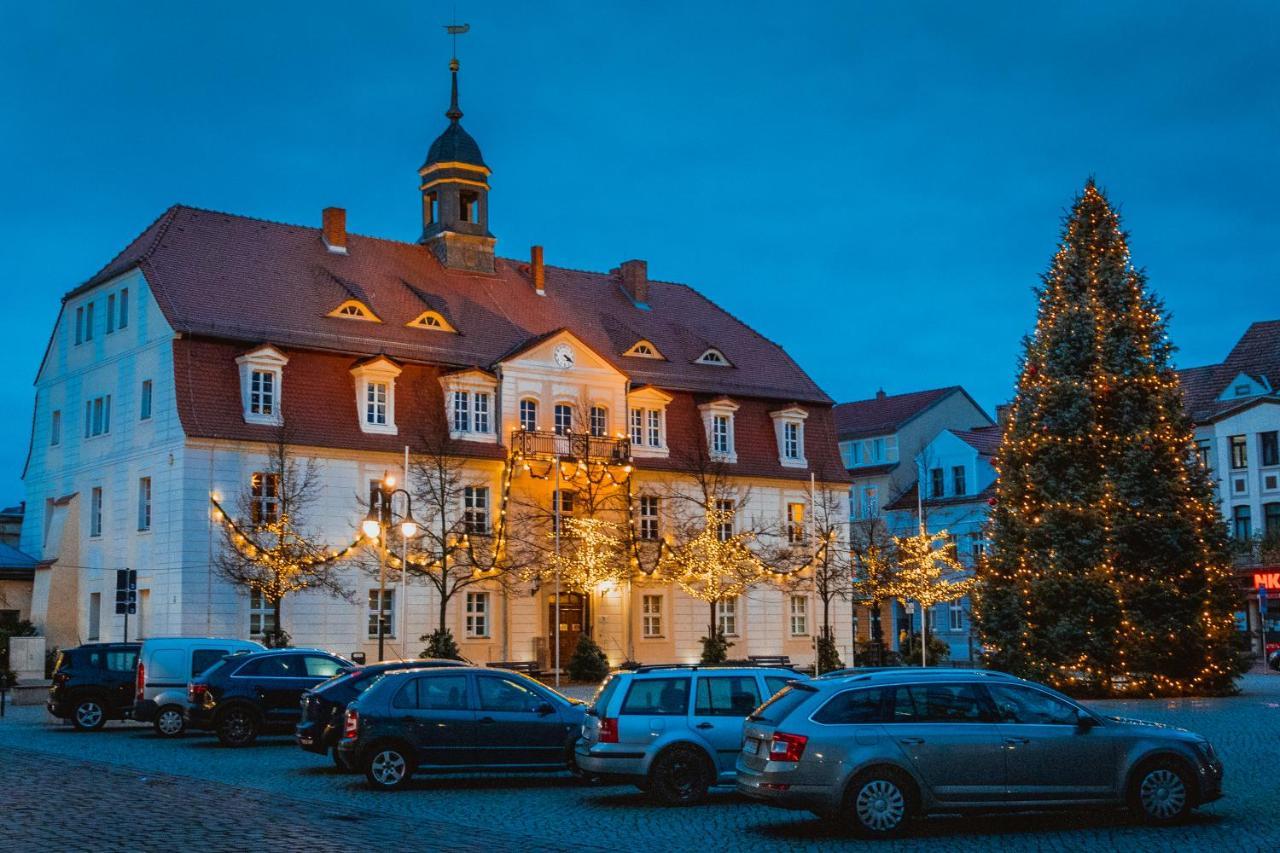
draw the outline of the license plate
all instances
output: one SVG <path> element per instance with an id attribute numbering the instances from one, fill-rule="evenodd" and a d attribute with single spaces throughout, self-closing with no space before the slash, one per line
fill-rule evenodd
<path id="1" fill-rule="evenodd" d="M 756 755 L 759 749 L 760 741 L 749 737 L 744 744 L 743 750 L 745 754 L 752 755 Z"/>

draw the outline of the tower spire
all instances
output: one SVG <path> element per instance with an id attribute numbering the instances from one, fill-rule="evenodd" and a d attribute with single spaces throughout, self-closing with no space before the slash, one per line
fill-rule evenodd
<path id="1" fill-rule="evenodd" d="M 445 115 L 455 124 L 464 116 L 459 106 L 458 89 L 458 71 L 460 66 L 456 56 L 450 60 L 451 82 L 451 101 L 450 106 Z"/>

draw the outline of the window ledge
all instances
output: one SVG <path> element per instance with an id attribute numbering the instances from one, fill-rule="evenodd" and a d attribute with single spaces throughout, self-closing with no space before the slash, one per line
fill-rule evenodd
<path id="1" fill-rule="evenodd" d="M 633 443 L 631 446 L 631 452 L 633 457 L 649 458 L 668 458 L 670 454 L 669 448 L 665 446 L 658 447 L 637 445 Z"/>
<path id="2" fill-rule="evenodd" d="M 282 418 L 277 415 L 268 416 L 249 413 L 245 412 L 243 416 L 245 423 L 252 424 L 274 426 L 279 426 L 282 422 Z"/>
<path id="3" fill-rule="evenodd" d="M 395 435 L 399 433 L 395 424 L 370 424 L 362 421 L 360 425 L 362 432 L 373 434 Z"/>
<path id="4" fill-rule="evenodd" d="M 804 469 L 809 468 L 806 458 L 791 459 L 784 457 L 780 457 L 779 460 L 780 465 L 787 468 Z"/>
<path id="5" fill-rule="evenodd" d="M 709 454 L 711 462 L 722 462 L 730 464 L 736 464 L 737 460 L 736 452 L 727 454 L 723 453 L 712 452 Z"/>
<path id="6" fill-rule="evenodd" d="M 450 438 L 453 440 L 459 440 L 490 443 L 497 443 L 497 433 L 488 433 L 468 431 L 456 431 L 450 430 Z"/>

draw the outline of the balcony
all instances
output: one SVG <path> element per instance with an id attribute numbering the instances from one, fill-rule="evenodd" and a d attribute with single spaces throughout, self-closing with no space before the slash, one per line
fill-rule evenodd
<path id="1" fill-rule="evenodd" d="M 551 459 L 557 457 L 568 460 L 595 462 L 614 465 L 624 465 L 630 463 L 631 452 L 629 439 L 574 432 L 559 434 L 547 431 L 517 430 L 512 432 L 512 449 L 523 456 L 536 458 Z"/>

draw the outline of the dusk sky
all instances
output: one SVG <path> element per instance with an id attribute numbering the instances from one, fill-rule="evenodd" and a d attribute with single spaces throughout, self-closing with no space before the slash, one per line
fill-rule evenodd
<path id="1" fill-rule="evenodd" d="M 473 26 L 459 41 L 463 120 L 493 169 L 490 224 L 502 255 L 523 259 L 537 242 L 551 264 L 606 271 L 628 257 L 645 258 L 652 278 L 688 283 L 785 348 L 837 402 L 960 383 L 988 410 L 1010 396 L 1021 336 L 1034 325 L 1033 288 L 1054 251 L 1061 216 L 1091 174 L 1121 208 L 1134 257 L 1169 308 L 1180 366 L 1220 361 L 1251 321 L 1280 318 L 1280 4 L 1086 3 L 580 3 L 457 3 L 458 19 Z M 36 373 L 64 293 L 92 275 L 173 202 L 298 224 L 318 225 L 324 205 L 344 206 L 353 232 L 412 241 L 420 228 L 417 170 L 431 141 L 447 124 L 450 2 L 310 3 L 9 3 L 0 40 L 0 159 L 8 169 L 0 215 L 10 292 L 9 367 L 0 389 L 0 503 L 17 503 L 29 440 Z"/>

